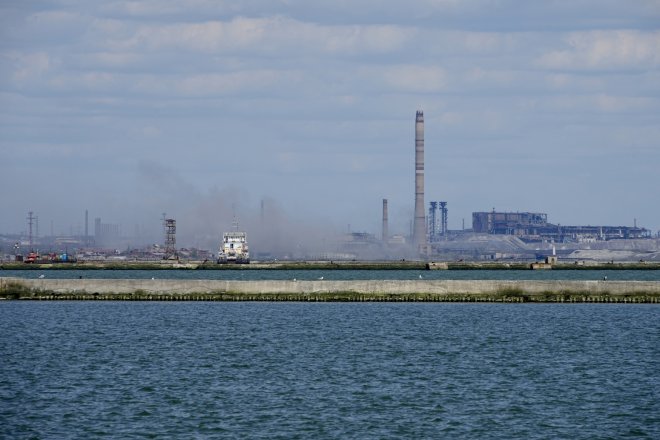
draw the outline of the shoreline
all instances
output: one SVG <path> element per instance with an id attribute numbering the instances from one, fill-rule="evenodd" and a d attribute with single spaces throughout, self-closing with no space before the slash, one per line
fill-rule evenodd
<path id="1" fill-rule="evenodd" d="M 660 303 L 660 281 L 581 281 L 547 280 L 541 281 L 519 280 L 371 280 L 337 281 L 293 281 L 271 280 L 263 281 L 192 280 L 94 279 L 42 279 L 0 278 L 0 298 L 8 300 L 69 300 L 236 301 L 328 301 L 446 302 L 604 302 L 627 303 Z"/>
<path id="2" fill-rule="evenodd" d="M 255 262 L 248 264 L 217 264 L 213 262 L 192 261 L 186 262 L 159 261 L 153 262 L 127 261 L 125 262 L 89 262 L 67 263 L 34 263 L 12 262 L 0 264 L 0 276 L 3 270 L 222 270 L 352 270 L 529 270 L 533 261 L 525 262 L 455 262 L 411 261 L 299 261 L 277 262 Z M 544 270 L 660 270 L 660 262 L 559 262 Z"/>

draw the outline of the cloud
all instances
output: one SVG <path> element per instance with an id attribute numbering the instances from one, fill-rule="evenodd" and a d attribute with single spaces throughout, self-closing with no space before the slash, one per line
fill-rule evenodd
<path id="1" fill-rule="evenodd" d="M 136 168 L 139 161 L 162 160 L 171 170 L 140 170 L 142 180 L 156 181 L 151 175 L 170 176 L 142 194 L 156 213 L 181 207 L 195 219 L 193 201 L 209 212 L 225 194 L 212 196 L 199 188 L 224 187 L 240 180 L 242 189 L 259 196 L 266 191 L 292 213 L 304 208 L 340 224 L 350 223 L 356 228 L 372 213 L 365 200 L 378 201 L 385 196 L 405 211 L 412 211 L 410 164 L 415 108 L 425 109 L 430 183 L 456 171 L 436 186 L 454 207 L 474 205 L 483 177 L 492 173 L 483 158 L 502 158 L 497 172 L 514 176 L 537 165 L 532 181 L 549 179 L 544 162 L 563 167 L 562 159 L 579 147 L 585 157 L 626 147 L 626 155 L 647 151 L 647 163 L 657 162 L 658 85 L 660 81 L 657 1 L 577 0 L 567 2 L 420 0 L 407 3 L 391 0 L 271 0 L 162 0 L 83 2 L 76 0 L 50 0 L 46 2 L 0 2 L 0 145 L 2 157 L 16 166 L 11 182 L 26 173 L 80 182 L 101 206 L 111 196 L 120 203 L 136 191 L 116 171 Z M 535 196 L 527 186 L 513 184 L 511 197 Z M 550 199 L 568 191 L 561 179 Z M 332 207 L 317 194 L 327 194 L 332 187 Z M 45 199 L 53 197 L 48 186 L 40 187 Z M 216 222 L 212 215 L 201 215 L 210 226 Z M 177 196 L 172 201 L 160 200 L 163 193 Z M 185 187 L 185 182 L 195 182 L 198 191 Z M 232 203 L 215 213 L 225 216 Z M 6 212 L 25 210 L 13 204 Z M 658 209 L 646 204 L 649 216 Z M 453 211 L 456 219 L 470 214 Z"/>
<path id="2" fill-rule="evenodd" d="M 643 114 L 649 112 L 658 104 L 654 98 L 642 97 L 616 96 L 616 95 L 604 93 L 597 93 L 595 94 L 584 94 L 579 96 L 569 95 L 556 95 L 543 100 L 543 109 L 547 111 L 579 113 L 603 113 L 622 114 L 626 113 L 635 114 Z"/>
<path id="3" fill-rule="evenodd" d="M 13 79 L 19 83 L 42 76 L 50 70 L 53 64 L 48 53 L 43 52 L 27 53 L 18 53 L 14 52 L 9 54 L 9 58 L 12 59 L 14 66 Z"/>
<path id="4" fill-rule="evenodd" d="M 617 30 L 615 31 L 597 31 L 572 33 L 563 38 L 565 48 L 558 50 L 552 50 L 542 55 L 536 62 L 539 67 L 563 70 L 645 70 L 660 67 L 660 32 L 645 32 L 625 30 Z"/>
<path id="5" fill-rule="evenodd" d="M 140 55 L 136 53 L 100 51 L 87 56 L 87 64 L 93 68 L 96 67 L 111 69 L 124 68 L 139 63 L 141 59 Z"/>
<path id="6" fill-rule="evenodd" d="M 233 94 L 241 92 L 252 93 L 261 90 L 265 92 L 270 88 L 277 88 L 297 80 L 300 76 L 294 73 L 271 70 L 261 70 L 259 71 L 245 71 L 222 74 L 210 74 L 186 76 L 172 86 L 184 96 L 196 96 L 205 97 L 217 95 Z"/>
<path id="7" fill-rule="evenodd" d="M 133 18 L 149 18 L 160 17 L 164 19 L 173 16 L 190 15 L 221 14 L 236 13 L 245 7 L 240 4 L 250 2 L 240 2 L 220 0 L 130 0 L 128 1 L 115 1 L 103 2 L 99 8 L 103 13 L 115 16 L 125 16 Z"/>
<path id="8" fill-rule="evenodd" d="M 62 10 L 44 10 L 32 14 L 26 17 L 23 25 L 32 32 L 37 32 L 31 37 L 48 37 L 49 43 L 55 45 L 65 43 L 70 43 L 80 31 L 88 27 L 90 23 L 90 17 L 82 13 Z"/>
<path id="9" fill-rule="evenodd" d="M 381 78 L 384 88 L 398 92 L 421 93 L 423 92 L 430 93 L 438 92 L 446 89 L 448 81 L 446 70 L 441 67 L 437 66 L 401 65 L 387 66 L 380 68 L 374 68 L 368 69 L 370 75 Z"/>
<path id="10" fill-rule="evenodd" d="M 188 50 L 205 53 L 236 53 L 246 51 L 263 56 L 267 56 L 277 50 L 295 51 L 299 54 L 327 53 L 343 56 L 365 52 L 380 53 L 390 53 L 401 48 L 409 37 L 409 31 L 398 26 L 378 25 L 354 26 L 330 26 L 300 21 L 282 16 L 273 16 L 264 18 L 236 17 L 228 21 L 209 21 L 201 23 L 185 23 L 142 25 L 137 28 L 133 34 L 127 37 L 110 38 L 110 46 L 122 50 Z"/>

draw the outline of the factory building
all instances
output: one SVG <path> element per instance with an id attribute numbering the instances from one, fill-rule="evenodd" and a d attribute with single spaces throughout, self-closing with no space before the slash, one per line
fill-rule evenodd
<path id="1" fill-rule="evenodd" d="M 518 235 L 534 235 L 539 227 L 547 227 L 547 214 L 543 213 L 525 212 L 474 212 L 472 215 L 472 227 L 474 233 L 480 233 Z"/>
<path id="2" fill-rule="evenodd" d="M 101 218 L 95 218 L 94 227 L 94 240 L 96 244 L 106 245 L 110 243 L 113 243 L 119 239 L 121 233 L 119 224 L 102 223 Z"/>
<path id="3" fill-rule="evenodd" d="M 535 212 L 493 212 L 473 212 L 472 217 L 472 230 L 476 233 L 516 236 L 527 241 L 583 242 L 588 242 L 619 239 L 651 238 L 651 231 L 642 227 L 632 226 L 570 226 L 548 223 L 547 214 Z"/>

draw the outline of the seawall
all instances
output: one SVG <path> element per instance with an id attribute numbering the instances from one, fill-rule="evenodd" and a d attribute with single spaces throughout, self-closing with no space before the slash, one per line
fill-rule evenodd
<path id="1" fill-rule="evenodd" d="M 40 279 L 0 278 L 0 291 L 3 298 L 28 299 L 132 299 L 155 300 L 169 299 L 186 300 L 285 300 L 418 301 L 459 301 L 513 299 L 524 301 L 540 301 L 581 300 L 591 302 L 598 298 L 606 302 L 617 302 L 635 298 L 635 302 L 660 302 L 660 281 L 580 281 L 546 280 L 542 281 L 520 280 L 362 280 L 343 281 L 321 280 L 317 281 L 265 280 L 258 281 L 143 279 Z"/>

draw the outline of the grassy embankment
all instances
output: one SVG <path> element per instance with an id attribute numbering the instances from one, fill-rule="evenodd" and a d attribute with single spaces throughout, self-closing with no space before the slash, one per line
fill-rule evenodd
<path id="1" fill-rule="evenodd" d="M 100 300 L 123 301 L 267 301 L 271 302 L 284 301 L 313 302 L 489 302 L 514 303 L 660 303 L 660 294 L 656 293 L 613 294 L 606 292 L 591 293 L 587 292 L 549 291 L 530 294 L 518 288 L 509 288 L 486 294 L 459 294 L 445 293 L 441 294 L 423 293 L 396 294 L 388 293 L 326 292 L 291 293 L 250 293 L 223 291 L 180 294 L 151 293 L 140 289 L 130 293 L 100 293 L 80 292 L 62 293 L 41 289 L 29 288 L 19 282 L 9 282 L 0 287 L 0 300 Z"/>

